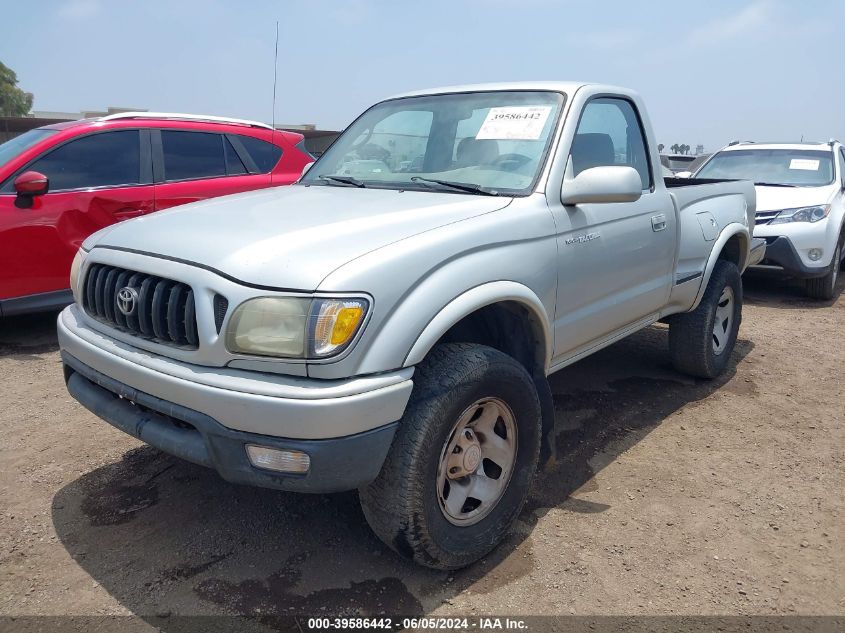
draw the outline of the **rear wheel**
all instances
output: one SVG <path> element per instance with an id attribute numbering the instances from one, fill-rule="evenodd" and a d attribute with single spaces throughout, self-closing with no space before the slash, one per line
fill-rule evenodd
<path id="1" fill-rule="evenodd" d="M 414 391 L 379 477 L 360 491 L 361 504 L 371 529 L 390 547 L 418 563 L 438 569 L 455 569 L 471 564 L 492 550 L 504 537 L 516 519 L 526 499 L 537 466 L 541 435 L 540 402 L 532 379 L 523 366 L 509 356 L 486 346 L 458 343 L 437 346 L 416 370 Z"/>
<path id="2" fill-rule="evenodd" d="M 669 345 L 673 364 L 677 370 L 697 377 L 714 378 L 724 370 L 734 348 L 741 319 L 742 287 L 739 270 L 732 262 L 721 260 L 716 264 L 700 304 L 694 311 L 673 316 L 670 320 Z"/>
<path id="3" fill-rule="evenodd" d="M 842 240 L 840 239 L 833 256 L 830 270 L 824 277 L 814 278 L 806 280 L 806 293 L 810 298 L 818 300 L 832 300 L 836 295 L 836 286 L 838 279 L 841 265 L 842 253 Z"/>

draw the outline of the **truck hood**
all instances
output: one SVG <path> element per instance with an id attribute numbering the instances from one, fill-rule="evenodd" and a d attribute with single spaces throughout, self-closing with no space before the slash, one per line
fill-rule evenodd
<path id="1" fill-rule="evenodd" d="M 512 198 L 430 192 L 419 192 L 345 187 L 296 185 L 268 189 L 218 198 L 179 207 L 115 225 L 97 237 L 96 247 L 109 246 L 169 257 L 209 267 L 248 284 L 270 287 L 314 291 L 328 274 L 349 261 L 374 250 L 414 235 L 505 207 Z"/>
<path id="2" fill-rule="evenodd" d="M 782 187 L 756 186 L 757 201 L 756 210 L 758 212 L 827 204 L 837 188 L 837 184 L 818 187 Z"/>

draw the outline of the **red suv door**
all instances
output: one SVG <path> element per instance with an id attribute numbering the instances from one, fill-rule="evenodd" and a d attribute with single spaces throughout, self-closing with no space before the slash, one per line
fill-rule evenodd
<path id="1" fill-rule="evenodd" d="M 92 133 L 74 138 L 50 149 L 17 172 L 36 171 L 49 177 L 49 193 L 34 197 L 30 208 L 22 208 L 16 202 L 13 185 L 14 176 L 4 183 L 0 203 L 0 299 L 17 298 L 46 293 L 67 292 L 71 262 L 80 245 L 88 235 L 108 225 L 153 211 L 154 194 L 149 130 L 122 129 Z M 31 297 L 36 305 L 21 306 L 27 309 L 37 307 L 38 297 Z M 49 302 L 49 295 L 42 300 Z"/>
<path id="2" fill-rule="evenodd" d="M 279 159 L 283 150 L 274 145 L 245 135 L 166 128 L 152 131 L 155 182 L 155 209 L 159 210 L 194 201 L 271 186 L 270 171 Z M 264 169 L 247 149 L 247 144 L 258 143 L 268 147 L 267 155 L 272 163 Z"/>

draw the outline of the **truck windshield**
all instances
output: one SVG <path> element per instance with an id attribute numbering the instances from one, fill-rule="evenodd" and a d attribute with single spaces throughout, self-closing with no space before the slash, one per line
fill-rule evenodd
<path id="1" fill-rule="evenodd" d="M 9 161 L 47 136 L 55 133 L 55 130 L 33 129 L 9 140 L 4 143 L 0 144 L 0 168 Z"/>
<path id="2" fill-rule="evenodd" d="M 834 173 L 832 152 L 819 150 L 779 149 L 744 149 L 719 152 L 708 161 L 695 176 L 699 178 L 734 179 L 750 180 L 756 183 L 765 184 L 814 187 L 828 185 L 833 182 Z"/>
<path id="3" fill-rule="evenodd" d="M 494 91 L 430 95 L 389 100 L 372 107 L 354 122 L 308 171 L 301 182 L 311 185 L 370 187 L 476 194 L 527 195 L 536 181 L 545 160 L 563 99 L 563 94 L 544 91 Z"/>

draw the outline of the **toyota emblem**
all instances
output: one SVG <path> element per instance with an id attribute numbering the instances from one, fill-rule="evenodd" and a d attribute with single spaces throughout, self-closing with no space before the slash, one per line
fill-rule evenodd
<path id="1" fill-rule="evenodd" d="M 122 314 L 126 316 L 130 316 L 135 312 L 138 298 L 138 293 L 134 288 L 128 287 L 124 287 L 118 291 L 116 299 L 117 307 Z"/>

